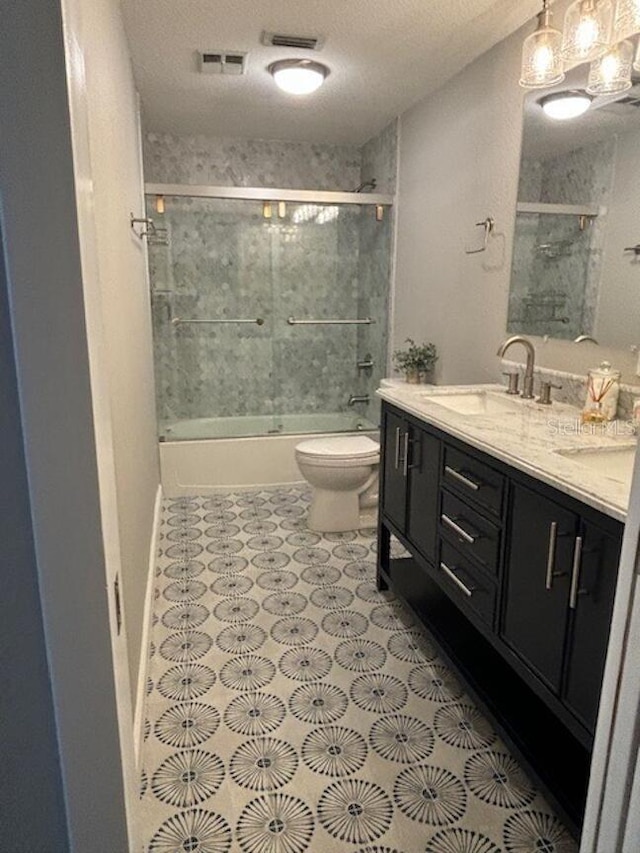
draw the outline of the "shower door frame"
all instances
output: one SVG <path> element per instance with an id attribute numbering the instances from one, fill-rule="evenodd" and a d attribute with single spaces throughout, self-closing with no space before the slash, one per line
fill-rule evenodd
<path id="1" fill-rule="evenodd" d="M 371 205 L 385 207 L 392 207 L 394 203 L 393 195 L 383 194 L 329 191 L 248 187 L 176 184 L 145 183 L 145 195 L 250 200 L 268 202 L 285 202 L 342 205 Z"/>

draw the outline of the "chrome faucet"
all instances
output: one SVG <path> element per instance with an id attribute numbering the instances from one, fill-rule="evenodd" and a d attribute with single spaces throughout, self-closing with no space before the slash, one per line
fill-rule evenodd
<path id="1" fill-rule="evenodd" d="M 368 394 L 363 395 L 351 395 L 348 400 L 348 406 L 352 407 L 353 406 L 358 403 L 364 403 L 368 404 L 370 402 L 370 398 Z"/>
<path id="2" fill-rule="evenodd" d="M 502 358 L 504 357 L 506 352 L 513 344 L 520 343 L 525 347 L 527 355 L 525 371 L 523 379 L 523 389 L 521 395 L 524 399 L 534 399 L 533 391 L 535 351 L 533 345 L 529 339 L 519 335 L 516 335 L 509 338 L 501 344 L 498 350 L 497 355 Z"/>

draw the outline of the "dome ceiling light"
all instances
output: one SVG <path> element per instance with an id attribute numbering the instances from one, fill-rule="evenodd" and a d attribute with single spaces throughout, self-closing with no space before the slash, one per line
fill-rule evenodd
<path id="1" fill-rule="evenodd" d="M 278 87 L 289 94 L 298 95 L 307 95 L 317 90 L 323 83 L 329 73 L 329 68 L 318 62 L 305 59 L 287 59 L 277 61 L 268 66 L 268 70 Z"/>
<path id="2" fill-rule="evenodd" d="M 584 90 L 568 90 L 564 91 L 554 92 L 542 98 L 538 102 L 547 116 L 555 120 L 567 120 L 576 118 L 586 112 L 591 105 L 592 99 Z"/>

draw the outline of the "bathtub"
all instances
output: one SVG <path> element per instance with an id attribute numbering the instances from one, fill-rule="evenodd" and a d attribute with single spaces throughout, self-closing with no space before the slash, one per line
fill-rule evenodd
<path id="1" fill-rule="evenodd" d="M 363 418 L 347 413 L 323 414 L 309 415 L 259 416 L 206 418 L 173 422 L 164 427 L 164 438 L 159 443 L 162 486 L 165 497 L 174 497 L 193 494 L 212 494 L 217 491 L 266 485 L 286 485 L 303 482 L 294 457 L 294 449 L 298 442 L 311 436 L 326 437 L 334 434 L 363 433 L 378 440 L 377 426 Z"/>

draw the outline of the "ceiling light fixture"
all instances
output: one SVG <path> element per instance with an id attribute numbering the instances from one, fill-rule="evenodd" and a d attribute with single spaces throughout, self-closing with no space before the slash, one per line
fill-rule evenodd
<path id="1" fill-rule="evenodd" d="M 623 41 L 613 47 L 597 60 L 591 63 L 587 87 L 587 91 L 594 95 L 613 94 L 623 92 L 633 87 L 631 76 L 634 50 L 633 45 L 630 41 Z"/>
<path id="2" fill-rule="evenodd" d="M 608 48 L 612 33 L 613 7 L 610 0 L 575 0 L 567 10 L 564 21 L 562 53 L 563 59 L 567 64 L 574 64 L 591 61 L 604 53 Z"/>
<path id="3" fill-rule="evenodd" d="M 299 95 L 309 94 L 317 90 L 322 84 L 330 72 L 326 66 L 314 61 L 303 59 L 287 59 L 277 61 L 268 66 L 268 71 L 272 75 L 277 86 L 282 90 L 290 94 Z"/>
<path id="4" fill-rule="evenodd" d="M 621 41 L 626 39 L 640 31 L 640 0 L 617 0 L 613 30 L 615 41 Z"/>
<path id="5" fill-rule="evenodd" d="M 635 46 L 627 40 L 640 34 L 640 0 L 574 0 L 567 10 L 564 21 L 564 35 L 550 25 L 551 15 L 550 0 L 543 0 L 542 12 L 538 16 L 537 30 L 525 39 L 523 46 L 522 67 L 520 86 L 529 89 L 538 89 L 556 85 L 564 79 L 565 70 L 585 62 L 591 62 L 587 92 L 594 95 L 624 93 L 631 85 L 631 64 L 635 70 L 640 71 L 640 39 L 634 62 L 632 54 Z"/>
<path id="6" fill-rule="evenodd" d="M 549 0 L 543 0 L 543 8 L 538 17 L 538 25 L 536 31 L 527 38 L 523 45 L 521 78 L 520 85 L 526 88 L 545 88 L 561 82 L 565 76 L 562 65 L 561 53 L 562 33 L 551 25 L 552 14 L 549 4 Z"/>
<path id="7" fill-rule="evenodd" d="M 567 120 L 575 118 L 585 113 L 591 105 L 592 99 L 587 93 L 582 90 L 568 90 L 566 91 L 554 92 L 540 99 L 539 103 L 546 115 L 555 120 Z"/>

